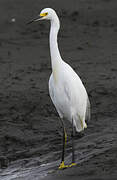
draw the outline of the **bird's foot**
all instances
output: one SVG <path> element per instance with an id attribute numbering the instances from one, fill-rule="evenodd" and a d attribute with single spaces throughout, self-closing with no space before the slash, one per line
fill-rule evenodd
<path id="1" fill-rule="evenodd" d="M 59 167 L 59 169 L 64 169 L 68 167 L 69 167 L 69 165 L 65 165 L 64 162 L 65 161 L 62 161 Z"/>
<path id="2" fill-rule="evenodd" d="M 75 163 L 70 163 L 72 164 L 68 165 L 68 167 L 72 167 L 78 165 Z"/>
<path id="3" fill-rule="evenodd" d="M 65 165 L 64 162 L 65 161 L 62 161 L 59 167 L 59 169 L 63 169 L 75 166 L 76 165 L 78 164 L 74 163 L 73 163 L 69 165 Z"/>

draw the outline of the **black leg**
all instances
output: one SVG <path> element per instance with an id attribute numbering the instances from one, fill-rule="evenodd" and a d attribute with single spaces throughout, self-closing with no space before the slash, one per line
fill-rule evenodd
<path id="1" fill-rule="evenodd" d="M 65 135 L 64 126 L 63 128 L 63 140 L 62 144 L 63 142 L 62 153 L 62 163 L 64 160 L 65 148 Z"/>
<path id="2" fill-rule="evenodd" d="M 61 169 L 66 167 L 68 166 L 64 165 L 64 161 L 65 147 L 67 139 L 67 136 L 64 124 L 63 119 L 61 119 L 62 126 L 63 130 L 63 137 L 62 142 L 63 140 L 62 145 L 63 143 L 62 148 L 62 154 L 61 163 L 59 167 L 59 169 Z"/>

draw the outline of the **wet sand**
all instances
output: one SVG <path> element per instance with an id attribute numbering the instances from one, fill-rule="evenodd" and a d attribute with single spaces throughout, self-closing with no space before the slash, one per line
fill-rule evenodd
<path id="1" fill-rule="evenodd" d="M 0 168 L 0 179 L 5 180 L 35 180 L 42 179 L 46 180 L 59 179 L 63 180 L 76 179 L 86 180 L 97 179 L 116 179 L 117 173 L 117 122 L 116 118 L 117 112 L 117 25 L 117 2 L 114 0 L 82 0 L 71 2 L 64 0 L 57 1 L 23 0 L 1 0 L 0 3 Z M 48 91 L 48 80 L 51 73 L 51 68 L 48 39 L 49 33 L 49 22 L 42 22 L 31 25 L 25 25 L 29 20 L 37 15 L 43 7 L 52 7 L 57 11 L 61 22 L 61 28 L 59 34 L 59 43 L 61 54 L 64 60 L 72 66 L 82 79 L 88 92 L 91 103 L 92 111 L 92 117 L 84 134 L 75 138 L 75 150 L 77 166 L 75 167 L 59 171 L 58 168 L 60 161 L 62 144 L 61 139 L 62 130 L 59 121 L 58 115 L 50 99 Z M 66 153 L 66 163 L 71 163 L 71 140 L 70 136 L 71 130 L 71 125 L 66 121 L 68 136 L 68 143 Z"/>

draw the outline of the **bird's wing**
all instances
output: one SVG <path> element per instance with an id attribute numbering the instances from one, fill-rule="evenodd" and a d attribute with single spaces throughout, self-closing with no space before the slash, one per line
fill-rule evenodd
<path id="1" fill-rule="evenodd" d="M 69 84 L 65 82 L 63 86 L 64 87 L 64 91 L 66 95 L 68 101 L 70 101 L 71 97 L 71 94 L 70 89 L 68 85 Z"/>
<path id="2" fill-rule="evenodd" d="M 87 102 L 86 113 L 85 117 L 86 121 L 89 121 L 91 117 L 90 108 L 90 102 L 88 96 L 87 98 Z"/>

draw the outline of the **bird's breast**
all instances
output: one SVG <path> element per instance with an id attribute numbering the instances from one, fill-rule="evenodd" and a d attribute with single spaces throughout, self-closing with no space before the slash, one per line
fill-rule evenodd
<path id="1" fill-rule="evenodd" d="M 53 77 L 55 84 L 56 84 L 58 80 L 57 73 L 57 68 L 55 66 L 53 69 Z"/>
<path id="2" fill-rule="evenodd" d="M 61 80 L 61 73 L 60 68 L 58 64 L 54 65 L 54 67 L 52 69 L 53 77 L 55 85 L 56 84 L 59 82 L 61 82 L 62 78 Z"/>

